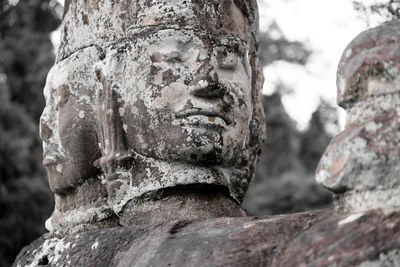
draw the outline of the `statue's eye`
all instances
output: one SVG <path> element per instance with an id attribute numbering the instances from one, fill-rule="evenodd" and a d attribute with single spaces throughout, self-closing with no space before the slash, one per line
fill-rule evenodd
<path id="1" fill-rule="evenodd" d="M 69 87 L 65 85 L 61 85 L 63 86 L 58 87 L 55 92 L 56 92 L 56 97 L 57 105 L 60 109 L 61 108 L 68 102 L 70 95 L 68 88 Z"/>
<path id="2" fill-rule="evenodd" d="M 218 64 L 221 68 L 229 70 L 233 70 L 237 67 L 239 55 L 236 53 L 229 51 L 230 50 L 224 47 L 221 47 L 217 52 L 217 56 Z"/>
<path id="3" fill-rule="evenodd" d="M 182 56 L 179 52 L 175 51 L 169 53 L 164 55 L 164 61 L 171 63 L 175 63 L 182 62 Z"/>

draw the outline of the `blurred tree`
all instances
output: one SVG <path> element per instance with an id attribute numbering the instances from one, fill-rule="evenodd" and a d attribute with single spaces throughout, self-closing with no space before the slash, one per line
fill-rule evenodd
<path id="1" fill-rule="evenodd" d="M 264 111 L 266 115 L 267 134 L 267 138 L 263 146 L 263 154 L 259 161 L 256 173 L 257 177 L 264 177 L 276 175 L 283 173 L 288 169 L 293 169 L 297 163 L 297 154 L 294 152 L 298 150 L 300 132 L 296 129 L 296 125 L 286 112 L 281 100 L 282 96 L 279 90 L 269 96 L 263 96 L 263 101 Z M 255 183 L 261 182 L 259 181 L 263 179 L 255 179 Z M 280 87 L 285 86 L 281 84 Z"/>
<path id="2" fill-rule="evenodd" d="M 257 166 L 255 179 L 250 187 L 245 199 L 244 206 L 249 215 L 266 215 L 290 213 L 314 209 L 321 209 L 330 207 L 332 200 L 331 193 L 316 184 L 314 174 L 315 167 L 332 137 L 332 131 L 328 130 L 330 122 L 337 128 L 337 114 L 335 109 L 323 101 L 312 115 L 308 130 L 301 132 L 297 130 L 294 122 L 286 112 L 282 104 L 281 97 L 279 91 L 269 96 L 263 96 L 264 110 L 266 114 L 267 139 L 262 148 L 263 151 Z"/>
<path id="3" fill-rule="evenodd" d="M 284 35 L 277 23 L 273 21 L 266 31 L 261 31 L 259 39 L 259 56 L 262 66 L 266 66 L 271 64 L 279 60 L 302 65 L 306 64 L 308 59 L 312 52 L 306 45 L 298 41 L 289 41 Z"/>
<path id="4" fill-rule="evenodd" d="M 21 248 L 29 243 L 44 232 L 44 220 L 49 217 L 53 207 L 53 198 L 49 190 L 42 165 L 42 157 L 41 144 L 38 134 L 38 126 L 39 118 L 44 106 L 42 93 L 47 73 L 54 61 L 53 47 L 50 38 L 50 33 L 56 29 L 60 22 L 60 7 L 56 0 L 0 0 L 0 7 L 0 209 L 2 213 L 0 217 L 0 266 L 9 266 Z"/>
<path id="5" fill-rule="evenodd" d="M 324 100 L 320 100 L 320 103 L 315 112 L 313 112 L 309 126 L 301 135 L 300 140 L 299 158 L 305 168 L 307 172 L 312 173 L 314 172 L 322 154 L 326 148 L 329 142 L 333 135 L 339 132 L 338 119 L 336 109 Z"/>
<path id="6" fill-rule="evenodd" d="M 262 215 L 279 214 L 326 208 L 330 206 L 332 201 L 331 194 L 315 183 L 314 170 L 321 156 L 338 127 L 337 113 L 335 109 L 322 100 L 317 110 L 313 114 L 308 129 L 303 132 L 298 131 L 295 123 L 287 113 L 282 103 L 282 96 L 292 90 L 282 82 L 276 85 L 274 94 L 263 97 L 264 111 L 266 115 L 267 139 L 263 145 L 261 157 L 257 166 L 255 179 L 250 187 L 243 204 L 249 215 Z M 312 52 L 304 43 L 297 41 L 289 41 L 276 22 L 272 22 L 266 31 L 260 33 L 260 48 L 259 53 L 261 65 L 267 66 L 279 61 L 284 61 L 305 66 Z"/>
<path id="7" fill-rule="evenodd" d="M 376 16 L 380 23 L 394 19 L 400 19 L 400 0 L 376 0 L 368 4 L 366 4 L 361 1 L 353 1 L 353 8 L 361 13 L 368 27 L 370 27 L 371 21 L 371 16 Z"/>

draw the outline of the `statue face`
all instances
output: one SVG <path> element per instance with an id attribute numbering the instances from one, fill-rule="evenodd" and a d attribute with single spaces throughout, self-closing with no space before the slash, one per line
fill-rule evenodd
<path id="1" fill-rule="evenodd" d="M 249 135 L 249 126 L 252 114 L 251 87 L 251 69 L 248 56 L 249 50 L 246 41 L 234 36 L 219 36 L 213 39 L 206 34 L 199 35 L 189 31 L 164 30 L 143 39 L 136 39 L 134 44 L 130 43 L 120 44 L 109 51 L 103 71 L 109 86 L 117 94 L 118 110 L 114 110 L 121 119 L 121 126 L 127 141 L 127 147 L 144 156 L 158 159 L 202 163 L 216 165 L 235 165 L 243 152 Z"/>
<path id="2" fill-rule="evenodd" d="M 96 174 L 98 171 L 93 165 L 94 160 L 99 157 L 99 152 L 96 135 L 94 129 L 96 123 L 94 120 L 93 98 L 95 86 L 94 73 L 91 78 L 90 75 L 94 72 L 89 70 L 97 53 L 95 49 L 86 49 L 75 54 L 66 60 L 55 65 L 49 73 L 44 91 L 46 102 L 46 106 L 42 114 L 40 122 L 40 133 L 43 143 L 44 165 L 48 174 L 50 186 L 53 192 L 62 194 L 82 183 L 88 178 Z"/>

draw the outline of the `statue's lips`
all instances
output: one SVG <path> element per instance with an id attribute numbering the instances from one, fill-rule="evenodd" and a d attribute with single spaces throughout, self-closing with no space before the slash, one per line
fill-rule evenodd
<path id="1" fill-rule="evenodd" d="M 58 160 L 52 157 L 45 157 L 43 160 L 43 166 L 48 167 L 52 166 L 57 165 L 58 161 Z"/>
<path id="2" fill-rule="evenodd" d="M 222 121 L 223 126 L 226 126 L 232 124 L 232 120 L 229 116 L 211 110 L 197 109 L 185 109 L 175 114 L 176 119 L 188 119 L 193 118 L 193 119 L 197 118 L 202 119 L 200 118 L 205 117 L 207 123 L 214 123 L 218 124 L 219 121 Z"/>

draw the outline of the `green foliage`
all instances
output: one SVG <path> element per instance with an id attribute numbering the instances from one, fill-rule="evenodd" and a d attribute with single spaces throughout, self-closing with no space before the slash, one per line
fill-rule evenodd
<path id="1" fill-rule="evenodd" d="M 55 11 L 59 6 L 55 1 L 29 0 L 13 1 L 14 5 L 7 1 L 2 0 L 0 4 L 0 209 L 2 213 L 0 217 L 0 266 L 7 266 L 11 264 L 19 250 L 44 232 L 44 220 L 49 217 L 53 206 L 53 198 L 48 187 L 42 163 L 42 155 L 41 144 L 38 134 L 38 121 L 44 106 L 42 92 L 45 81 L 46 75 L 54 60 L 53 47 L 48 34 L 59 26 L 60 20 Z"/>

